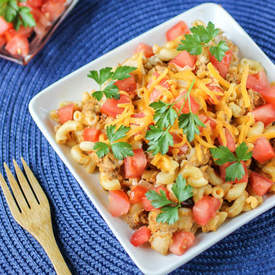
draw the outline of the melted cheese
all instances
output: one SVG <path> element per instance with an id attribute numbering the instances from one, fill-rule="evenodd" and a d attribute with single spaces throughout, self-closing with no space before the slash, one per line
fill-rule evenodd
<path id="1" fill-rule="evenodd" d="M 250 108 L 251 106 L 250 99 L 247 92 L 246 86 L 249 70 L 249 65 L 247 64 L 244 68 L 241 79 L 240 87 L 241 89 L 241 93 L 244 101 L 244 105 L 246 108 Z"/>
<path id="2" fill-rule="evenodd" d="M 263 137 L 268 138 L 266 139 L 271 139 L 275 138 L 275 132 L 268 132 L 270 133 L 266 133 L 259 135 L 252 136 L 248 138 L 247 137 L 247 142 L 251 143 L 255 142 L 258 138 Z"/>

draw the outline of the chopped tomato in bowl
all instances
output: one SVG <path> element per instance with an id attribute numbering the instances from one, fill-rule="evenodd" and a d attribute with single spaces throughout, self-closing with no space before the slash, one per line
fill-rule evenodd
<path id="1" fill-rule="evenodd" d="M 25 65 L 31 60 L 44 45 L 54 31 L 53 26 L 60 24 L 61 20 L 59 20 L 68 7 L 75 4 L 75 0 L 68 2 L 65 0 L 31 0 L 23 1 L 15 0 L 13 2 L 14 10 L 14 15 L 12 18 L 17 18 L 17 12 L 19 15 L 24 8 L 24 16 L 22 16 L 20 22 L 10 19 L 11 17 L 7 14 L 0 15 L 0 53 L 3 58 Z M 45 41 L 42 39 L 48 34 Z"/>

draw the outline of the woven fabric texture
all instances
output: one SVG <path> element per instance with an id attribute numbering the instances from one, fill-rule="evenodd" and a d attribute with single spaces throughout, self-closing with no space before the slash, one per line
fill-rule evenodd
<path id="1" fill-rule="evenodd" d="M 0 170 L 3 174 L 3 164 L 5 160 L 12 167 L 12 158 L 19 160 L 21 155 L 29 163 L 46 192 L 51 204 L 54 229 L 61 250 L 74 274 L 142 274 L 123 249 L 79 185 L 39 131 L 28 112 L 28 103 L 34 95 L 54 82 L 114 48 L 159 24 L 205 1 L 195 0 L 168 0 L 107 1 L 80 0 L 77 6 L 59 28 L 46 46 L 28 66 L 24 67 L 0 59 Z M 243 227 L 172 273 L 173 274 L 275 274 L 275 208 L 267 212 Z M 0 274 L 55 274 L 50 262 L 40 245 L 13 220 L 2 192 L 0 193 Z M 239 23 L 274 62 L 275 58 L 274 36 L 275 24 L 274 1 L 270 0 L 261 1 L 255 0 L 245 1 L 230 0 L 226 1 L 218 1 Z"/>

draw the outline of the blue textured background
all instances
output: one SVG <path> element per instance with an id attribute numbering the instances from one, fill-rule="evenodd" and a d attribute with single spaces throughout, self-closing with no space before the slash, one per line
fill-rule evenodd
<path id="1" fill-rule="evenodd" d="M 78 184 L 54 152 L 33 122 L 27 108 L 29 102 L 33 96 L 52 83 L 108 51 L 176 15 L 205 1 L 192 0 L 172 1 L 163 0 L 105 1 L 81 0 L 71 14 L 60 27 L 41 53 L 26 68 L 0 59 L 0 171 L 3 172 L 2 165 L 5 160 L 11 166 L 12 157 L 19 160 L 22 155 L 33 169 L 47 194 L 51 204 L 55 231 L 61 250 L 74 274 L 141 274 L 137 268 L 123 249 Z M 177 270 L 172 274 L 275 274 L 275 209 L 272 209 L 243 227 Z M 54 274 L 53 267 L 39 244 L 14 221 L 1 191 L 0 196 L 0 274 Z M 245 1 L 218 1 L 241 25 L 274 62 L 275 58 L 274 36 L 275 24 L 274 1 L 259 1 L 255 0 Z"/>

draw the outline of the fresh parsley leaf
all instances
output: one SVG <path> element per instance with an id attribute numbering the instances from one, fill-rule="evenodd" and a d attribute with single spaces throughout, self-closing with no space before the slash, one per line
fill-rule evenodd
<path id="1" fill-rule="evenodd" d="M 199 127 L 205 127 L 205 124 L 201 121 L 197 115 L 191 112 L 187 114 L 183 114 L 179 116 L 179 127 L 183 129 L 183 133 L 186 134 L 188 141 L 191 142 L 194 140 L 195 134 L 199 134 L 200 132 L 198 128 Z"/>
<path id="2" fill-rule="evenodd" d="M 154 120 L 156 123 L 156 125 L 162 128 L 166 128 L 171 125 L 172 126 L 178 116 L 174 108 L 173 110 L 173 106 L 172 104 L 168 104 L 161 101 L 157 101 L 159 102 L 154 102 L 149 106 L 151 107 L 155 110 L 154 119 Z"/>
<path id="3" fill-rule="evenodd" d="M 107 98 L 112 98 L 119 99 L 120 97 L 119 90 L 117 86 L 112 83 L 114 82 L 110 82 L 107 87 L 103 90 L 103 92 Z"/>
<path id="4" fill-rule="evenodd" d="M 224 146 L 220 146 L 215 148 L 210 148 L 210 153 L 211 151 L 212 156 L 215 160 L 216 164 L 221 165 L 222 165 L 228 162 L 232 162 L 237 160 L 236 156 L 228 149 L 229 148 Z"/>
<path id="5" fill-rule="evenodd" d="M 14 0 L 1 0 L 0 3 L 0 16 L 3 16 L 7 22 L 12 22 L 15 29 L 18 30 L 21 25 L 25 27 L 33 27 L 37 24 L 36 23 L 29 7 L 21 6 L 18 5 L 18 1 Z"/>
<path id="6" fill-rule="evenodd" d="M 218 45 L 215 46 L 211 46 L 210 49 L 209 48 L 211 54 L 214 55 L 219 62 L 222 61 L 222 60 L 225 55 L 225 51 L 226 53 L 229 49 L 229 48 L 226 43 L 226 42 L 222 40 L 222 41 L 219 42 Z"/>
<path id="7" fill-rule="evenodd" d="M 173 184 L 172 189 L 173 192 L 177 198 L 179 202 L 180 203 L 188 199 L 193 196 L 193 190 L 191 186 L 187 185 L 186 186 L 186 181 L 183 177 L 182 175 L 178 175 L 177 179 L 175 184 Z"/>
<path id="8" fill-rule="evenodd" d="M 171 201 L 166 197 L 166 193 L 162 190 L 161 189 L 159 193 L 154 190 L 150 190 L 145 194 L 148 200 L 150 200 L 153 207 L 158 208 L 168 205 L 172 203 L 172 201 Z"/>
<path id="9" fill-rule="evenodd" d="M 238 180 L 242 179 L 245 174 L 245 171 L 242 163 L 238 162 L 235 162 L 226 168 L 226 176 L 225 178 L 226 182 L 231 181 L 235 181 L 237 178 Z"/>
<path id="10" fill-rule="evenodd" d="M 154 155 L 160 152 L 161 154 L 165 154 L 168 152 L 169 148 L 169 146 L 173 146 L 173 144 L 174 144 L 172 135 L 167 131 L 169 130 L 164 130 L 160 128 L 157 126 L 151 126 L 149 130 L 147 131 L 146 135 L 146 139 L 149 140 L 148 146 L 149 144 L 149 146 L 147 150 L 150 152 L 154 153 L 152 154 Z"/>
<path id="11" fill-rule="evenodd" d="M 107 144 L 102 142 L 96 142 L 93 148 L 95 150 L 98 157 L 101 158 L 108 154 L 109 152 L 109 148 Z"/>
<path id="12" fill-rule="evenodd" d="M 195 34 L 194 35 L 188 34 L 185 35 L 185 40 L 182 40 L 180 45 L 178 46 L 177 50 L 180 51 L 184 51 L 184 50 L 188 52 L 192 55 L 200 55 L 202 52 L 202 45 L 199 36 Z"/>
<path id="13" fill-rule="evenodd" d="M 121 160 L 128 156 L 133 156 L 134 154 L 132 148 L 130 144 L 126 142 L 116 142 L 118 143 L 114 143 L 111 145 L 112 151 L 116 159 Z"/>
<path id="14" fill-rule="evenodd" d="M 121 80 L 129 78 L 132 75 L 128 74 L 136 70 L 137 69 L 136 67 L 124 66 L 119 66 L 115 71 L 113 74 L 112 79 L 115 80 Z"/>
<path id="15" fill-rule="evenodd" d="M 225 56 L 225 52 L 229 49 L 225 41 L 221 40 L 217 45 L 213 42 L 213 39 L 218 35 L 219 31 L 212 22 L 208 22 L 207 28 L 206 26 L 200 25 L 190 28 L 191 34 L 189 34 L 185 35 L 185 39 L 180 42 L 182 43 L 178 46 L 177 50 L 181 51 L 185 50 L 187 51 L 192 55 L 198 55 L 202 53 L 202 48 L 207 47 L 211 46 L 210 49 L 211 54 L 215 56 L 218 61 L 221 61 L 224 56 Z"/>
<path id="16" fill-rule="evenodd" d="M 106 67 L 101 69 L 100 70 L 99 83 L 97 83 L 101 85 L 103 84 L 113 76 L 112 69 L 111 67 Z"/>
<path id="17" fill-rule="evenodd" d="M 97 92 L 93 92 L 92 96 L 98 100 L 99 102 L 101 100 L 103 96 L 103 92 L 101 91 L 95 91 Z"/>
<path id="18" fill-rule="evenodd" d="M 107 136 L 110 142 L 113 143 L 113 142 L 123 138 L 130 129 L 130 127 L 127 127 L 122 125 L 116 130 L 115 131 L 116 126 L 112 125 L 111 126 L 107 126 L 106 130 L 107 134 Z"/>
<path id="19" fill-rule="evenodd" d="M 170 224 L 170 225 L 175 223 L 179 218 L 178 209 L 178 207 L 167 206 L 162 208 L 161 207 L 161 212 L 157 217 L 156 221 L 159 223 L 166 223 Z"/>
<path id="20" fill-rule="evenodd" d="M 98 72 L 94 70 L 93 70 L 89 72 L 88 77 L 95 80 L 96 82 L 96 83 L 100 84 L 100 81 Z"/>
<path id="21" fill-rule="evenodd" d="M 245 142 L 241 143 L 236 149 L 236 154 L 239 161 L 246 161 L 250 159 L 251 159 L 252 155 L 252 152 L 247 151 L 249 150 Z"/>

